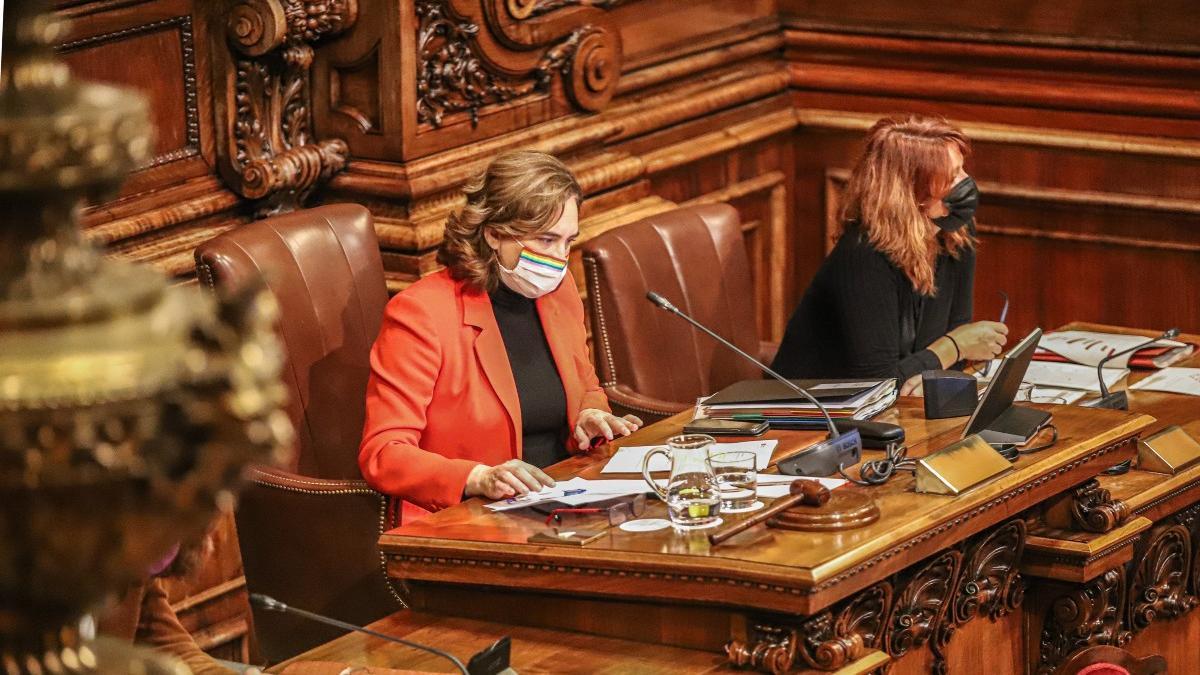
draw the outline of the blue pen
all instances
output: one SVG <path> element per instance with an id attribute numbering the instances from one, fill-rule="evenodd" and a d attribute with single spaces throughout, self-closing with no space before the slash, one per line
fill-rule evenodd
<path id="1" fill-rule="evenodd" d="M 999 294 L 1003 297 L 1004 303 L 999 319 L 999 323 L 1005 323 L 1010 303 L 1009 298 L 1005 292 L 999 290 Z"/>
<path id="2" fill-rule="evenodd" d="M 570 496 L 582 494 L 586 492 L 586 489 L 573 489 L 564 491 L 563 496 Z"/>

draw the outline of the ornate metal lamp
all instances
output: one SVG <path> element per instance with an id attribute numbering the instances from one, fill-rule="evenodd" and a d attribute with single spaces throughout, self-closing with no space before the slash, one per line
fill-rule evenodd
<path id="1" fill-rule="evenodd" d="M 79 619 L 106 595 L 136 581 L 175 542 L 200 535 L 219 507 L 228 508 L 243 464 L 290 451 L 291 427 L 280 406 L 285 393 L 277 378 L 282 359 L 273 331 L 275 305 L 267 294 L 221 301 L 193 288 L 174 286 L 150 268 L 110 260 L 83 241 L 76 218 L 81 201 L 112 196 L 128 171 L 147 158 L 151 135 L 144 100 L 129 91 L 75 82 L 50 49 L 64 26 L 37 1 L 10 0 L 5 8 L 3 73 L 0 77 L 0 381 L 0 671 L 9 675 L 81 672 L 180 672 L 182 666 L 132 647 L 79 635 Z"/>

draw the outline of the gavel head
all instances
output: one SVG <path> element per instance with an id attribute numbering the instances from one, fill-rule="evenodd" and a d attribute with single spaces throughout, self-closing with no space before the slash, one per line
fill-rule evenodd
<path id="1" fill-rule="evenodd" d="M 790 484 L 789 489 L 790 494 L 800 496 L 800 503 L 809 506 L 820 506 L 828 502 L 831 496 L 830 491 L 824 486 L 817 481 L 807 480 L 795 480 Z"/>

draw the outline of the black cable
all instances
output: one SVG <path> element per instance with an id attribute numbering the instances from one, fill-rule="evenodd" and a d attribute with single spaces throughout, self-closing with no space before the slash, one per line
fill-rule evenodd
<path id="1" fill-rule="evenodd" d="M 1057 427 L 1053 424 L 1047 423 L 1035 431 L 1034 435 L 1030 440 L 1047 429 L 1051 429 L 1051 437 L 1049 441 L 1045 443 L 1034 447 L 1024 448 L 1018 446 L 1014 444 L 989 444 L 1002 456 L 1010 462 L 1016 462 L 1020 456 L 1031 454 L 1043 451 L 1052 447 L 1058 442 L 1059 434 Z"/>
<path id="2" fill-rule="evenodd" d="M 1132 459 L 1124 461 L 1106 469 L 1101 472 L 1104 475 L 1120 475 L 1128 473 L 1132 467 Z"/>
<path id="3" fill-rule="evenodd" d="M 887 482 L 897 470 L 906 471 L 916 471 L 916 460 L 907 459 L 907 445 L 890 444 L 886 450 L 886 456 L 882 459 L 863 462 L 860 468 L 860 478 L 854 478 L 845 472 L 846 464 L 839 464 L 838 472 L 845 479 L 857 485 L 868 487 L 881 485 Z"/>

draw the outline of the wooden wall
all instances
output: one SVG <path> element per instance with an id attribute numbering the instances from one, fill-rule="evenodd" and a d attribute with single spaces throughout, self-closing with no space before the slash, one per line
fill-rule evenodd
<path id="1" fill-rule="evenodd" d="M 914 111 L 945 115 L 963 126 L 976 144 L 969 168 L 983 188 L 977 316 L 993 317 L 1003 289 L 1013 298 L 1010 322 L 1018 332 L 1077 319 L 1200 331 L 1200 4 L 1185 0 L 1133 3 L 1114 0 L 968 0 L 924 2 L 792 0 L 58 0 L 55 7 L 75 25 L 61 52 L 81 76 L 137 87 L 149 98 L 158 134 L 156 159 L 134 175 L 119 195 L 86 211 L 87 234 L 119 257 L 147 261 L 186 283 L 197 243 L 261 215 L 319 202 L 355 201 L 373 210 L 392 291 L 432 271 L 445 215 L 459 204 L 458 185 L 502 149 L 537 148 L 559 154 L 575 169 L 585 190 L 583 238 L 686 202 L 731 201 L 742 211 L 754 270 L 760 331 L 775 339 L 823 256 L 838 196 L 865 129 L 881 115 Z M 229 636 L 244 605 L 235 546 L 224 546 L 212 571 L 177 593 L 186 620 L 206 635 Z M 212 642 L 230 656 L 246 648 L 243 636 Z"/>

